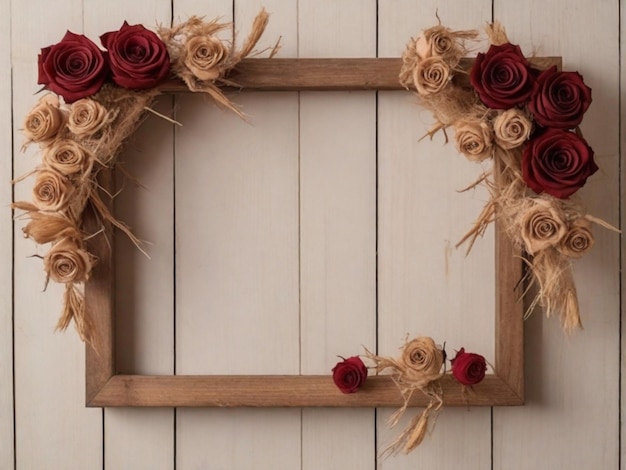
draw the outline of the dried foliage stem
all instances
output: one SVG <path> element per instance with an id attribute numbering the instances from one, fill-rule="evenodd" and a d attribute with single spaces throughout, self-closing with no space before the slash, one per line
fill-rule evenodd
<path id="1" fill-rule="evenodd" d="M 429 428 L 429 419 L 432 427 L 436 419 L 437 413 L 443 405 L 443 394 L 439 381 L 444 374 L 443 367 L 445 358 L 442 350 L 428 337 L 419 337 L 406 342 L 402 349 L 402 355 L 398 359 L 377 355 L 365 349 L 366 357 L 375 363 L 374 367 L 377 373 L 388 371 L 397 387 L 403 399 L 403 406 L 390 416 L 388 423 L 391 428 L 397 425 L 404 414 L 415 390 L 423 393 L 430 399 L 429 404 L 420 414 L 413 418 L 407 427 L 402 431 L 400 435 L 386 446 L 381 455 L 383 458 L 401 451 L 405 453 L 409 453 L 422 442 Z"/>

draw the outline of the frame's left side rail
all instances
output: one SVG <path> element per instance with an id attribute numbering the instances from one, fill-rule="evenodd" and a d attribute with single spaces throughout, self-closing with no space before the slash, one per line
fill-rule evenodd
<path id="1" fill-rule="evenodd" d="M 88 205 L 85 211 L 83 227 L 86 233 L 94 234 L 103 231 L 87 240 L 89 250 L 97 259 L 92 271 L 91 276 L 85 287 L 85 299 L 88 318 L 93 322 L 93 328 L 94 332 L 93 345 L 86 344 L 86 401 L 88 405 L 102 389 L 115 373 L 114 314 L 113 250 L 113 239 L 111 227 L 97 217 L 92 208 Z M 104 188 L 111 189 L 113 184 L 112 170 L 103 170 L 99 176 L 99 184 Z"/>

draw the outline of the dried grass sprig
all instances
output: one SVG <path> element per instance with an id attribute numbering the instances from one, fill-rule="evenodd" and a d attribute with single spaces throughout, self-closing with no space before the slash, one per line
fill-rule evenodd
<path id="1" fill-rule="evenodd" d="M 396 385 L 403 399 L 403 405 L 391 415 L 387 423 L 391 429 L 396 426 L 405 412 L 414 393 L 418 391 L 430 398 L 429 406 L 412 420 L 399 436 L 386 446 L 381 454 L 383 458 L 401 451 L 407 454 L 422 442 L 429 428 L 429 418 L 432 422 L 443 405 L 443 393 L 439 380 L 444 376 L 444 365 L 445 357 L 443 352 L 430 337 L 418 337 L 410 341 L 405 341 L 400 358 L 395 358 L 376 355 L 365 348 L 365 354 L 367 358 L 374 362 L 374 367 L 377 373 L 388 372 Z"/>

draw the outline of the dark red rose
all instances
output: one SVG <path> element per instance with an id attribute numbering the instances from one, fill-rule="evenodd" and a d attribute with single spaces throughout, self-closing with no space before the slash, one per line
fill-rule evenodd
<path id="1" fill-rule="evenodd" d="M 152 88 L 169 76 L 170 66 L 170 59 L 165 45 L 158 36 L 141 25 L 129 25 L 125 21 L 120 30 L 103 34 L 100 39 L 103 45 L 109 52 L 109 58 L 112 80 L 120 87 L 137 90 Z"/>
<path id="2" fill-rule="evenodd" d="M 106 79 L 108 71 L 104 52 L 99 49 L 97 45 L 83 35 L 78 35 L 68 31 L 60 42 L 42 49 L 38 59 L 38 67 L 39 71 L 38 84 L 43 84 L 46 88 L 63 97 L 66 102 L 70 103 L 92 95 L 98 92 Z"/>
<path id="3" fill-rule="evenodd" d="M 481 355 L 473 353 L 466 353 L 463 347 L 457 353 L 455 358 L 451 359 L 452 369 L 452 373 L 456 380 L 460 382 L 461 384 L 470 386 L 477 384 L 483 380 L 486 372 L 486 363 L 485 358 Z"/>
<path id="4" fill-rule="evenodd" d="M 332 369 L 334 382 L 341 392 L 346 393 L 354 393 L 365 383 L 368 372 L 367 368 L 363 362 L 358 356 L 354 356 L 340 362 Z"/>
<path id="5" fill-rule="evenodd" d="M 518 45 L 508 43 L 501 45 L 492 45 L 486 53 L 479 53 L 472 67 L 470 74 L 470 81 L 482 102 L 487 106 L 494 109 L 507 109 L 527 101 L 533 89 L 534 81 L 534 75 L 527 60 L 522 53 Z"/>
<path id="6" fill-rule="evenodd" d="M 578 72 L 559 72 L 554 66 L 541 73 L 537 79 L 529 104 L 529 108 L 533 114 L 536 122 L 545 127 L 566 128 L 573 128 L 579 125 L 592 100 L 591 95 L 591 89 L 584 83 L 583 78 Z"/>
<path id="7" fill-rule="evenodd" d="M 537 193 L 545 192 L 555 197 L 563 199 L 568 197 L 582 187 L 586 182 L 587 178 L 599 169 L 594 161 L 594 152 L 584 139 L 572 132 L 560 129 L 554 129 L 550 128 L 527 143 L 522 156 L 522 176 L 526 184 Z"/>

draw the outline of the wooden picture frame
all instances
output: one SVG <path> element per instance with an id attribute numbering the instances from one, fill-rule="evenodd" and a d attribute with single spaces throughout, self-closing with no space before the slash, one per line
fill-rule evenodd
<path id="1" fill-rule="evenodd" d="M 394 407 L 403 405 L 402 397 L 389 376 L 371 376 L 359 393 L 343 394 L 335 386 L 330 375 L 243 375 L 157 376 L 117 374 L 115 363 L 113 265 L 111 248 L 104 236 L 89 239 L 89 251 L 99 259 L 85 288 L 86 302 L 95 326 L 94 348 L 86 345 L 86 405 L 90 407 L 279 407 Z M 522 276 L 522 261 L 518 249 L 514 247 L 504 232 L 496 226 L 495 255 L 496 300 L 495 305 L 495 357 L 494 372 L 487 375 L 484 381 L 474 387 L 476 393 L 464 394 L 461 387 L 447 374 L 442 381 L 444 403 L 448 406 L 483 406 L 522 405 L 524 401 L 523 354 L 523 302 L 519 301 L 518 285 Z M 249 59 L 241 62 L 230 77 L 244 89 L 269 91 L 356 90 L 402 90 L 397 78 L 401 65 L 401 58 L 375 58 L 370 59 Z M 562 63 L 559 58 L 533 58 L 533 64 L 541 68 Z M 161 87 L 163 92 L 188 92 L 182 83 L 170 82 Z M 429 399 L 421 394 L 414 394 L 410 404 L 414 406 L 427 405 Z M 85 216 L 85 227 L 96 225 L 95 216 L 87 210 Z M 470 59 L 464 59 L 469 68 Z"/>

